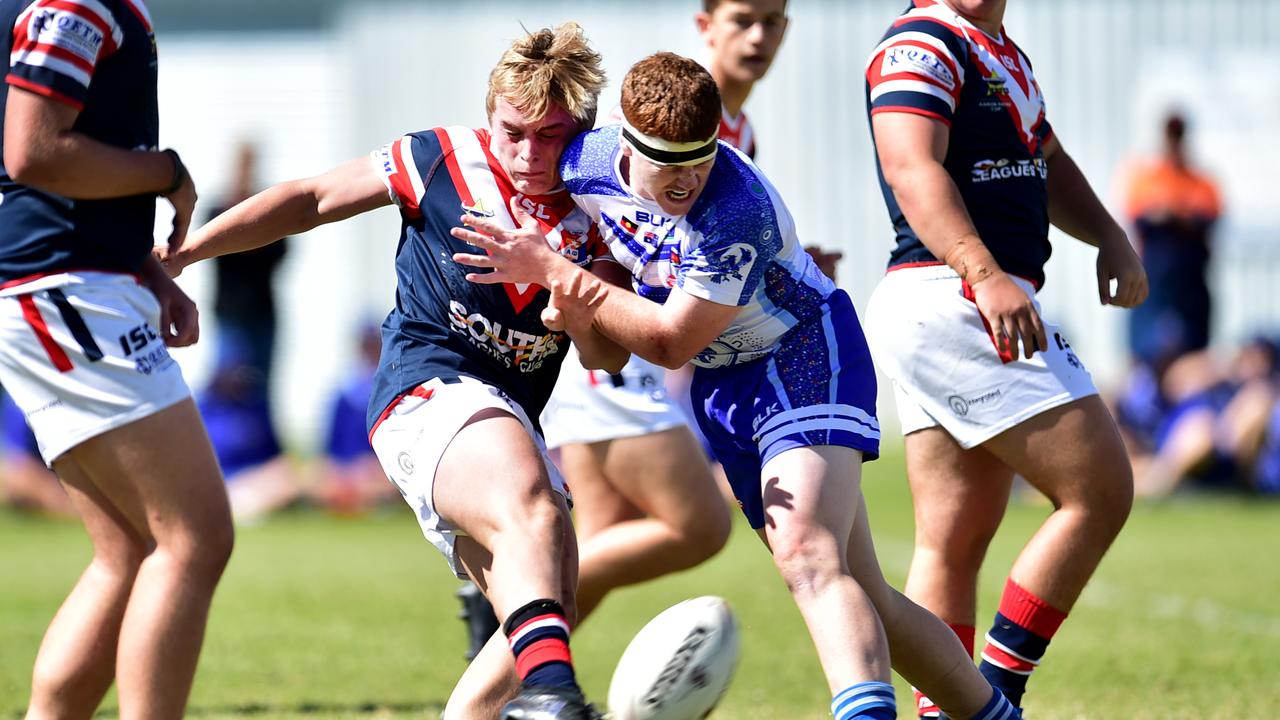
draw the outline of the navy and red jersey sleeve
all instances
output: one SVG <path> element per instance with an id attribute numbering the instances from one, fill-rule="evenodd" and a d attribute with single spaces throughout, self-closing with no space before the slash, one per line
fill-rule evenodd
<path id="1" fill-rule="evenodd" d="M 408 134 L 372 152 L 370 156 L 376 171 L 386 187 L 390 198 L 406 217 L 413 218 L 422 216 L 420 206 L 425 193 L 423 178 L 424 172 L 428 172 L 431 164 L 440 153 L 440 145 L 433 132 Z"/>
<path id="2" fill-rule="evenodd" d="M 866 76 L 871 114 L 883 112 L 906 112 L 937 119 L 949 125 L 955 111 L 964 82 L 964 59 L 967 52 L 965 40 L 947 25 L 927 18 L 913 17 L 909 14 L 894 24 L 872 54 L 866 68 Z"/>
<path id="3" fill-rule="evenodd" d="M 67 104 L 81 111 L 98 64 L 118 50 L 124 39 L 123 30 L 110 9 L 98 0 L 35 0 L 17 19 L 12 29 L 13 37 L 8 83 Z"/>

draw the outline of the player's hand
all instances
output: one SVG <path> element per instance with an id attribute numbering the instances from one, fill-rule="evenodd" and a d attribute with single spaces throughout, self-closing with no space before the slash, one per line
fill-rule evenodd
<path id="1" fill-rule="evenodd" d="M 591 332 L 594 318 L 608 291 L 604 282 L 589 273 L 574 273 L 567 281 L 551 280 L 550 295 L 547 306 L 541 313 L 542 321 L 549 329 L 568 333 L 572 337 L 585 337 L 585 333 Z"/>
<path id="2" fill-rule="evenodd" d="M 1031 297 L 1004 272 L 996 272 L 972 286 L 977 307 L 990 326 L 998 348 L 1004 354 L 1016 358 L 1020 344 L 1025 357 L 1029 359 L 1035 352 L 1049 349 L 1047 335 L 1042 321 Z"/>
<path id="3" fill-rule="evenodd" d="M 492 269 L 490 273 L 467 273 L 466 280 L 483 284 L 510 283 L 529 283 L 549 286 L 553 264 L 564 259 L 550 247 L 537 221 L 521 208 L 513 197 L 511 201 L 511 212 L 518 225 L 517 229 L 506 229 L 487 218 L 465 213 L 460 219 L 467 227 L 456 227 L 449 230 L 453 236 L 485 251 L 486 255 L 459 253 L 453 255 L 454 262 L 471 267 Z"/>
<path id="4" fill-rule="evenodd" d="M 154 259 L 158 261 L 170 278 L 175 278 L 179 276 L 186 265 L 179 260 L 179 255 L 169 247 L 164 245 L 160 245 L 152 247 L 152 255 Z"/>
<path id="5" fill-rule="evenodd" d="M 1099 300 L 1104 305 L 1113 305 L 1130 309 L 1140 304 L 1146 299 L 1149 289 L 1147 275 L 1140 259 L 1122 231 L 1099 242 L 1099 250 L 1096 265 Z M 1116 291 L 1112 295 L 1111 288 L 1111 280 L 1116 280 Z"/>
<path id="6" fill-rule="evenodd" d="M 160 333 L 166 345 L 170 347 L 185 347 L 193 344 L 199 340 L 199 322 L 197 306 L 183 290 L 166 275 L 158 275 L 145 277 L 147 285 L 159 302 L 161 310 Z"/>

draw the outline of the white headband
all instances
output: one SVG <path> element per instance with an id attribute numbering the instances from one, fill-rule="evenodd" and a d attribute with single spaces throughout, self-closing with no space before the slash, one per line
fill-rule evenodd
<path id="1" fill-rule="evenodd" d="M 662 165 L 687 166 L 699 164 L 708 160 L 715 154 L 718 148 L 718 131 L 706 140 L 690 142 L 675 142 L 643 133 L 630 124 L 624 117 L 622 121 L 621 137 L 625 142 L 651 162 Z"/>

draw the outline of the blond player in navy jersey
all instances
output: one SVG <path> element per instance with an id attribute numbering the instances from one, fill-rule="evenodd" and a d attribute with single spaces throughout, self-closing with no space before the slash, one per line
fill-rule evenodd
<path id="1" fill-rule="evenodd" d="M 988 545 L 1003 516 L 1015 472 L 1050 499 L 1055 508 L 1014 563 L 982 654 L 981 672 L 1019 705 L 1029 676 L 1127 517 L 1133 494 L 1132 475 L 1120 437 L 1083 364 L 1059 329 L 1043 319 L 1035 292 L 1043 285 L 1050 224 L 1098 249 L 1096 281 L 1082 284 L 1102 303 L 1127 308 L 1142 302 L 1148 290 L 1145 274 L 1123 231 L 1106 211 L 1046 120 L 1045 102 L 1028 59 L 1002 28 L 1006 0 L 914 0 L 886 33 L 866 66 L 866 91 L 883 192 L 897 237 L 886 274 L 869 301 L 865 323 L 877 366 L 892 379 L 905 439 L 908 476 L 915 505 L 916 546 L 906 587 L 907 594 L 950 624 L 972 652 L 975 636 L 977 576 Z M 943 712 L 925 696 L 917 696 L 920 717 L 939 717 Z"/>
<path id="2" fill-rule="evenodd" d="M 171 243 L 183 240 L 197 192 L 174 151 L 158 152 L 157 48 L 150 18 L 142 0 L 0 0 L 0 126 L 0 382 L 23 412 L 43 458 L 62 482 L 93 543 L 94 557 L 48 627 L 36 659 L 27 720 L 91 717 L 114 680 L 121 718 L 171 720 L 183 717 L 200 650 L 210 601 L 232 548 L 233 528 L 220 471 L 182 373 L 166 348 L 191 344 L 199 336 L 195 308 L 151 257 L 157 196 L 163 196 L 176 211 Z M 5 587 L 20 585 L 22 578 L 6 577 Z"/>
<path id="3" fill-rule="evenodd" d="M 449 256 L 469 248 L 449 235 L 463 214 L 511 227 L 527 221 L 540 226 L 550 251 L 600 275 L 618 272 L 593 225 L 561 187 L 557 161 L 566 144 L 595 121 L 597 95 L 605 80 L 599 60 L 575 22 L 529 34 L 511 44 L 489 76 L 486 128 L 443 127 L 412 133 L 317 177 L 283 183 L 242 202 L 197 231 L 167 260 L 172 271 L 199 259 L 246 250 L 384 206 L 397 205 L 403 222 L 396 256 L 397 302 L 382 325 L 383 345 L 367 416 L 370 441 L 385 472 L 414 512 L 423 533 L 460 577 L 472 577 L 505 621 L 484 650 L 479 668 L 494 661 L 514 680 L 479 698 L 466 690 L 477 665 L 468 670 L 446 708 L 447 718 L 501 718 L 505 720 L 595 720 L 599 716 L 585 701 L 576 681 L 569 645 L 577 583 L 577 551 L 563 479 L 547 457 L 537 418 L 551 390 L 571 338 L 586 365 L 617 370 L 628 354 L 587 327 L 572 324 L 551 329 L 542 321 L 551 295 L 543 287 L 527 283 L 471 284 Z"/>

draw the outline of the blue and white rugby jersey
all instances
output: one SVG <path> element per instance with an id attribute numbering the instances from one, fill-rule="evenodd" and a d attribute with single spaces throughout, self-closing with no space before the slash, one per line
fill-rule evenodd
<path id="1" fill-rule="evenodd" d="M 768 356 L 791 328 L 819 314 L 827 297 L 836 289 L 831 280 L 821 273 L 798 241 L 793 220 L 775 188 L 743 154 L 722 142 L 705 189 L 686 216 L 667 217 L 656 202 L 636 197 L 621 176 L 620 126 L 606 126 L 578 137 L 561 157 L 561 176 L 574 201 L 595 220 L 615 259 L 632 272 L 635 292 L 658 303 L 665 302 L 673 286 L 701 299 L 742 308 L 742 312 L 715 342 L 692 359 L 695 365 L 715 368 Z"/>

